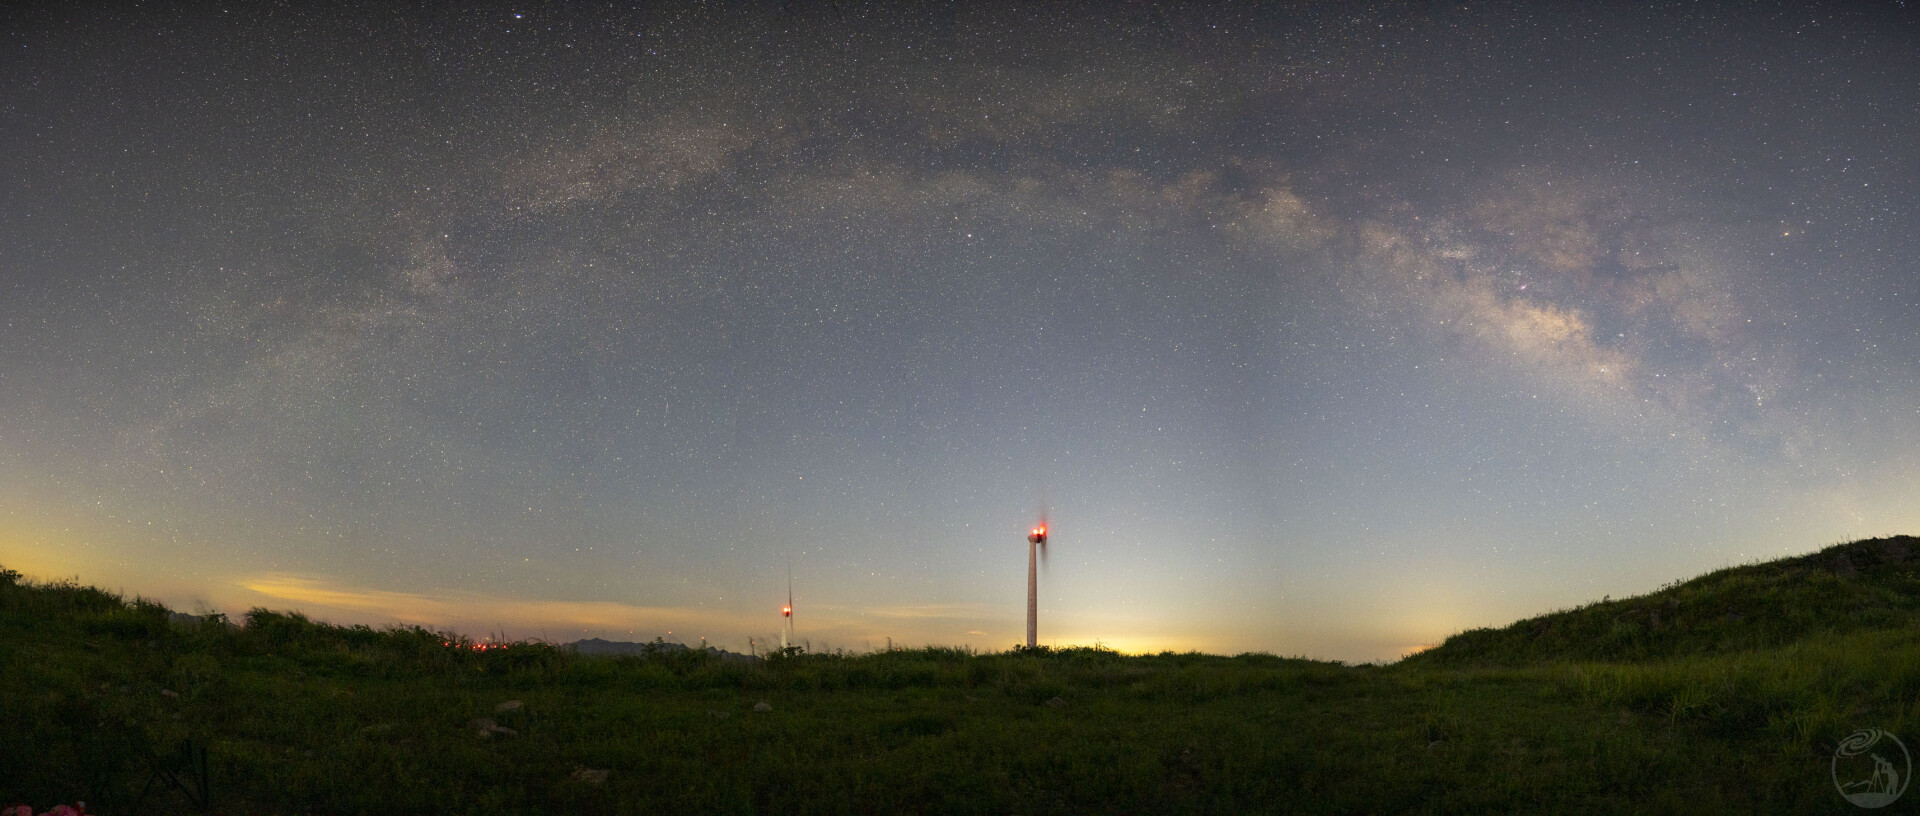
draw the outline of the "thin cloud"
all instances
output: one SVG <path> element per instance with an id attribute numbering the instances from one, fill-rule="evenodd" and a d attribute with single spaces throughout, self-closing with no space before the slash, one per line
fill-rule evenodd
<path id="1" fill-rule="evenodd" d="M 609 601 L 528 600 L 466 593 L 428 594 L 341 586 L 317 577 L 271 573 L 239 580 L 238 586 L 272 601 L 350 613 L 359 618 L 438 626 L 466 624 L 503 625 L 519 629 L 552 629 L 629 630 L 649 632 L 723 632 L 748 631 L 765 622 L 759 617 L 686 607 L 653 607 Z"/>

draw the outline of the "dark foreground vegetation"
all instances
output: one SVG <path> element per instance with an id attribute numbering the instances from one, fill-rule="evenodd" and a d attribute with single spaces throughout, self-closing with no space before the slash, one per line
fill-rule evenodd
<path id="1" fill-rule="evenodd" d="M 1920 540 L 1899 537 L 1841 545 L 1808 557 L 1728 569 L 1639 598 L 1607 602 L 1452 638 L 1441 647 L 1390 666 L 1352 666 L 1260 654 L 1123 656 L 1096 647 L 983 654 L 937 648 L 858 655 L 799 654 L 750 663 L 692 649 L 628 657 L 588 657 L 533 642 L 479 651 L 463 638 L 423 630 L 338 627 L 258 609 L 239 622 L 175 615 L 162 606 L 72 584 L 33 584 L 0 570 L 0 806 L 86 802 L 90 814 L 521 813 L 1855 813 L 1831 782 L 1834 745 L 1859 727 L 1880 727 L 1920 747 Z"/>

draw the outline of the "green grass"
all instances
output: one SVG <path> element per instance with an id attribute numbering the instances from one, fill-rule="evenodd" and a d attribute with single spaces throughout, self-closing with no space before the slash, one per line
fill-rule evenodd
<path id="1" fill-rule="evenodd" d="M 1639 660 L 1779 647 L 1807 639 L 1861 631 L 1911 627 L 1920 621 L 1920 538 L 1903 536 L 1839 544 L 1809 555 L 1724 569 L 1635 598 L 1608 600 L 1523 621 L 1501 629 L 1477 629 L 1451 636 L 1439 647 L 1408 662 L 1445 665 L 1529 665 L 1552 659 Z"/>
<path id="2" fill-rule="evenodd" d="M 178 626 L 164 607 L 71 584 L 36 585 L 0 572 L 0 807 L 87 801 L 91 813 L 1244 813 L 1554 813 L 1853 812 L 1828 781 L 1832 745 L 1858 727 L 1877 726 L 1909 740 L 1920 735 L 1920 638 L 1910 564 L 1887 542 L 1857 542 L 1810 557 L 1725 570 L 1640 598 L 1591 605 L 1497 630 L 1462 633 L 1433 651 L 1391 666 L 1352 666 L 1260 654 L 1123 656 L 1097 647 L 982 654 L 936 648 L 861 655 L 805 655 L 745 664 L 697 650 L 618 658 L 584 657 L 537 643 L 476 652 L 458 637 L 420 630 L 338 627 L 257 609 L 238 628 L 216 620 Z M 1637 635 L 1593 639 L 1649 610 L 1673 610 Z M 482 737 L 470 723 L 480 717 L 513 731 Z"/>

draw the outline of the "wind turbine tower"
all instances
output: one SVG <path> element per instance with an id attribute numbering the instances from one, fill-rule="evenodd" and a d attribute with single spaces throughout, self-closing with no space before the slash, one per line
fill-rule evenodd
<path id="1" fill-rule="evenodd" d="M 1027 648 L 1034 648 L 1037 644 L 1037 584 L 1038 556 L 1044 556 L 1047 539 L 1047 528 L 1044 521 L 1039 525 L 1033 528 L 1027 538 L 1029 542 L 1029 572 L 1027 610 Z"/>
<path id="2" fill-rule="evenodd" d="M 793 630 L 793 610 L 791 569 L 789 569 L 788 592 L 787 602 L 783 609 L 783 626 L 781 638 L 781 644 L 783 651 L 791 646 Z"/>

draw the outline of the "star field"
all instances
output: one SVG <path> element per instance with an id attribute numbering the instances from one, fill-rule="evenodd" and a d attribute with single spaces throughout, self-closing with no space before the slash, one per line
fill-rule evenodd
<path id="1" fill-rule="evenodd" d="M 1023 635 L 1024 532 L 1044 506 L 1056 533 L 1040 600 L 1043 642 L 1388 660 L 1456 631 L 1654 587 L 1717 567 L 1920 526 L 1920 242 L 1912 231 L 1920 186 L 1920 27 L 1902 4 L 1834 8 L 1301 5 L 1261 8 L 755 3 L 624 8 L 37 8 L 0 30 L 0 294 L 0 565 L 155 597 L 179 608 L 296 608 L 335 622 L 424 624 L 521 638 L 705 639 L 731 649 L 775 637 L 791 563 L 799 628 L 816 648 L 924 642 L 1002 649 Z"/>

